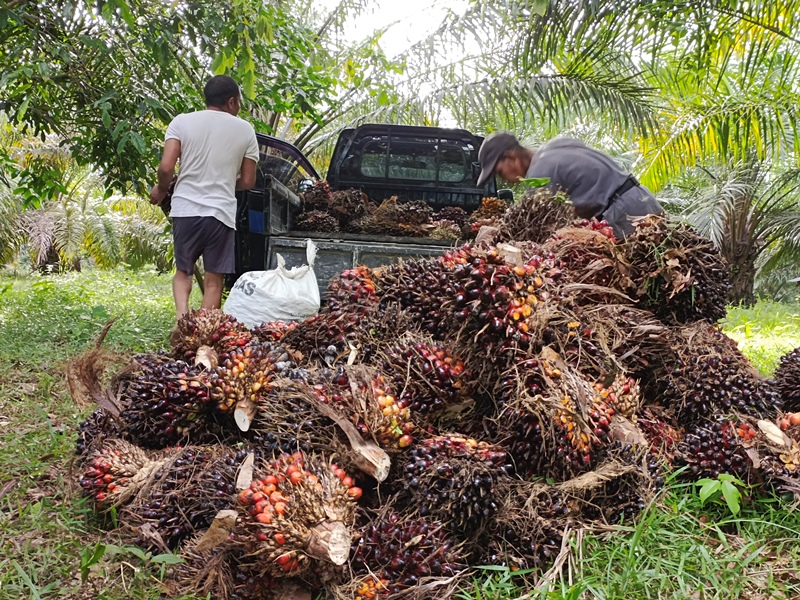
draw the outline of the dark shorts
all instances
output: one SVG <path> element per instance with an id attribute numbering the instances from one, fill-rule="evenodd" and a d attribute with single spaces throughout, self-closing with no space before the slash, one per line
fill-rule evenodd
<path id="1" fill-rule="evenodd" d="M 195 264 L 201 255 L 205 272 L 226 274 L 235 272 L 235 259 L 234 255 L 235 239 L 235 230 L 225 225 L 215 217 L 173 217 L 172 222 L 175 261 L 177 269 L 189 274 L 193 273 Z"/>

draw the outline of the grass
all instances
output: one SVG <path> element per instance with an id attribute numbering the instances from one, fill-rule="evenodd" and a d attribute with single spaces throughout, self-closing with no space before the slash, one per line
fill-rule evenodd
<path id="1" fill-rule="evenodd" d="M 99 529 L 89 506 L 80 498 L 70 464 L 78 425 L 93 408 L 76 406 L 67 393 L 62 374 L 66 359 L 85 349 L 110 316 L 118 317 L 108 337 L 108 345 L 122 354 L 165 347 L 173 316 L 169 277 L 153 273 L 118 270 L 43 277 L 0 274 L 0 455 L 0 600 L 63 598 L 117 600 L 133 598 L 147 600 L 161 597 L 162 559 L 122 546 L 118 539 Z M 522 574 L 496 569 L 479 570 L 461 600 L 503 600 L 524 596 L 539 599 L 741 598 L 750 600 L 800 597 L 800 582 L 795 574 L 800 566 L 800 513 L 782 502 L 751 499 L 735 519 L 721 505 L 702 506 L 695 490 L 673 483 L 633 525 L 606 532 L 572 532 L 570 559 L 550 585 L 528 590 Z M 800 307 L 763 302 L 750 309 L 732 308 L 724 325 L 762 372 L 770 373 L 782 353 L 800 344 Z"/>

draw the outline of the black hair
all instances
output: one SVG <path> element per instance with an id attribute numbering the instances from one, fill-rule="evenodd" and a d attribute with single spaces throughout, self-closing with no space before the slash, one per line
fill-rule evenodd
<path id="1" fill-rule="evenodd" d="M 238 84 L 231 77 L 224 75 L 218 75 L 210 78 L 205 86 L 204 91 L 206 106 L 220 107 L 224 107 L 230 98 L 235 97 L 239 97 L 241 93 Z"/>

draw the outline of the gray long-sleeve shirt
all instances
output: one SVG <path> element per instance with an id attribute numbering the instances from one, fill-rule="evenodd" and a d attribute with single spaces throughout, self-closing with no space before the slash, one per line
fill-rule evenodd
<path id="1" fill-rule="evenodd" d="M 628 234 L 634 229 L 627 217 L 661 213 L 662 209 L 650 192 L 642 186 L 625 193 L 610 209 L 609 202 L 616 191 L 631 175 L 609 156 L 588 146 L 579 140 L 567 137 L 552 139 L 544 144 L 535 152 L 526 175 L 530 178 L 550 177 L 550 188 L 554 191 L 562 190 L 570 197 L 579 218 L 606 218 L 619 238 Z"/>

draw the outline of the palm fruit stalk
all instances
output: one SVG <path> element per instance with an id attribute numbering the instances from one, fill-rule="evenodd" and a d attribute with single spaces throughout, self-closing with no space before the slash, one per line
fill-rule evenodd
<path id="1" fill-rule="evenodd" d="M 625 239 L 622 248 L 626 261 L 631 266 L 630 275 L 641 307 L 653 311 L 656 317 L 669 324 L 684 324 L 702 320 L 713 324 L 725 316 L 727 298 L 731 287 L 728 267 L 711 241 L 699 235 L 687 225 L 671 222 L 662 217 L 650 216 L 638 222 L 635 232 Z"/>
<path id="2" fill-rule="evenodd" d="M 215 406 L 210 396 L 204 368 L 191 365 L 181 360 L 175 360 L 163 355 L 146 354 L 136 356 L 128 368 L 118 374 L 111 388 L 118 391 L 120 429 L 124 438 L 146 448 L 160 449 L 187 440 L 197 443 L 213 441 L 221 433 L 219 426 L 209 417 Z"/>
<path id="3" fill-rule="evenodd" d="M 732 411 L 760 418 L 776 418 L 780 405 L 780 399 L 768 380 L 761 378 L 733 341 L 715 327 L 700 323 L 692 326 L 674 329 L 661 341 L 664 346 L 662 363 L 654 371 L 655 376 L 647 384 L 653 388 L 644 395 L 655 398 L 664 405 L 673 407 L 681 424 L 695 423 L 720 414 L 726 414 Z"/>
<path id="4" fill-rule="evenodd" d="M 318 210 L 301 213 L 297 218 L 294 229 L 298 231 L 308 231 L 324 233 L 334 233 L 339 231 L 339 225 L 337 219 L 326 212 Z"/>
<path id="5" fill-rule="evenodd" d="M 346 564 L 357 501 L 363 492 L 343 470 L 318 458 L 297 453 L 286 455 L 261 467 L 251 485 L 238 494 L 239 515 L 235 535 L 236 540 L 245 550 L 248 556 L 264 572 L 277 577 L 288 577 L 307 573 L 315 566 L 319 568 L 334 568 Z"/>
<path id="6" fill-rule="evenodd" d="M 380 593 L 379 598 L 388 597 L 419 585 L 429 578 L 452 577 L 466 567 L 466 562 L 442 523 L 426 517 L 403 517 L 397 512 L 387 510 L 363 526 L 352 548 L 350 566 L 356 576 L 375 575 L 388 592 L 385 596 Z"/>
<path id="7" fill-rule="evenodd" d="M 800 412 L 783 414 L 775 424 L 761 420 L 755 424 L 759 431 L 756 446 L 760 470 L 766 482 L 780 493 L 791 493 L 796 498 L 800 498 Z"/>
<path id="8" fill-rule="evenodd" d="M 213 348 L 220 356 L 250 344 L 252 340 L 252 334 L 244 324 L 219 309 L 199 309 L 191 310 L 178 320 L 176 327 L 178 332 L 171 341 L 173 357 L 189 362 L 193 361 L 199 348 L 206 346 Z"/>
<path id="9" fill-rule="evenodd" d="M 717 477 L 723 473 L 737 476 L 749 482 L 754 472 L 751 468 L 752 464 L 745 450 L 751 445 L 757 436 L 757 431 L 746 421 L 719 419 L 710 422 L 699 423 L 687 428 L 686 434 L 679 447 L 676 466 L 689 466 L 688 472 L 694 477 Z"/>
<path id="10" fill-rule="evenodd" d="M 500 220 L 498 226 L 500 230 L 498 241 L 530 241 L 536 243 L 543 243 L 547 240 L 558 230 L 569 225 L 574 217 L 574 209 L 562 195 L 553 195 L 548 189 L 532 189 L 527 191 L 509 207 Z"/>
<path id="11" fill-rule="evenodd" d="M 523 361 L 503 377 L 500 384 L 500 415 L 496 418 L 498 442 L 507 448 L 521 474 L 526 477 L 545 476 L 561 481 L 592 469 L 602 454 L 602 450 L 610 441 L 611 422 L 616 411 L 607 399 L 578 373 L 565 365 L 555 366 L 551 359 L 540 358 Z"/>
<path id="12" fill-rule="evenodd" d="M 78 437 L 76 443 L 76 455 L 80 457 L 98 447 L 104 440 L 118 438 L 120 433 L 117 421 L 104 408 L 96 408 L 79 426 Z"/>
<path id="13" fill-rule="evenodd" d="M 333 199 L 333 193 L 327 180 L 319 180 L 312 187 L 301 194 L 301 198 L 303 205 L 305 211 L 326 211 Z"/>
<path id="14" fill-rule="evenodd" d="M 418 512 L 420 516 L 430 516 L 447 526 L 450 532 L 460 537 L 471 539 L 483 528 L 498 508 L 496 489 L 497 478 L 513 471 L 506 453 L 503 449 L 469 438 L 453 435 L 428 438 L 410 450 L 407 460 L 399 465 L 403 473 L 395 479 L 403 487 L 399 492 Z"/>
<path id="15" fill-rule="evenodd" d="M 779 394 L 783 403 L 783 408 L 787 411 L 800 411 L 800 348 L 797 348 L 792 351 L 784 355 L 780 359 L 779 364 L 774 373 L 774 387 Z"/>
<path id="16" fill-rule="evenodd" d="M 81 472 L 80 485 L 86 495 L 90 497 L 99 508 L 103 510 L 121 506 L 133 498 L 145 484 L 153 472 L 160 464 L 157 460 L 153 460 L 139 447 L 118 439 L 107 440 L 87 455 Z"/>
<path id="17" fill-rule="evenodd" d="M 404 336 L 381 353 L 380 368 L 382 373 L 390 382 L 393 388 L 398 391 L 400 401 L 405 401 L 415 415 L 433 415 L 441 413 L 451 407 L 469 402 L 473 386 L 469 372 L 465 370 L 464 362 L 445 346 L 419 336 L 409 334 Z"/>
<path id="18" fill-rule="evenodd" d="M 190 446 L 171 450 L 159 459 L 159 465 L 133 502 L 124 507 L 120 514 L 120 520 L 141 533 L 145 525 L 160 536 L 166 546 L 172 549 L 177 548 L 183 541 L 208 528 L 220 510 L 234 508 L 236 490 L 235 485 L 238 468 L 247 455 L 249 450 L 223 446 Z M 138 542 L 157 547 L 148 537 L 142 534 Z"/>

